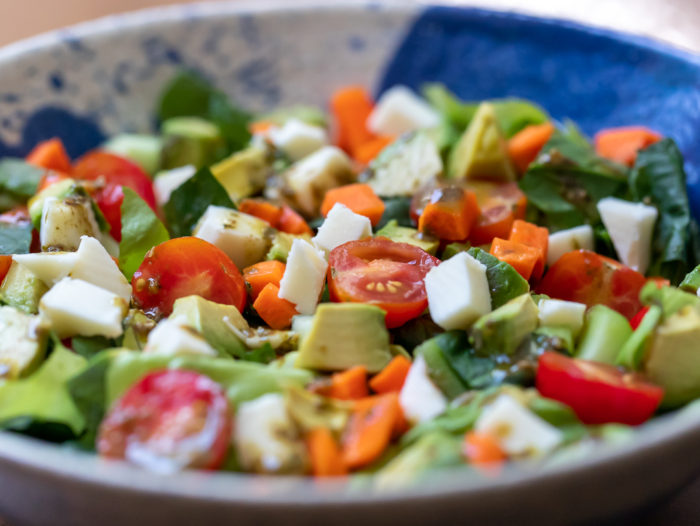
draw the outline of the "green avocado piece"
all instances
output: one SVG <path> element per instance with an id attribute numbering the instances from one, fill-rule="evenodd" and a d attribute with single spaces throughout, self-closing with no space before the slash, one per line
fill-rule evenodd
<path id="1" fill-rule="evenodd" d="M 496 110 L 492 103 L 484 102 L 479 107 L 469 125 L 451 152 L 449 162 L 448 177 L 463 179 L 487 179 L 505 181 L 515 181 L 516 173 L 509 158 L 506 141 L 499 126 Z"/>
<path id="2" fill-rule="evenodd" d="M 509 301 L 530 291 L 529 283 L 509 264 L 501 261 L 487 252 L 474 246 L 467 251 L 470 255 L 486 266 L 486 273 L 491 295 L 491 301 L 492 309 L 496 309 L 505 304 Z"/>
<path id="3" fill-rule="evenodd" d="M 529 292 L 509 301 L 504 305 L 481 317 L 472 325 L 471 334 L 476 349 L 479 353 L 492 355 L 501 354 L 513 354 L 526 337 L 536 329 L 538 324 L 538 310 Z"/>
<path id="4" fill-rule="evenodd" d="M 616 311 L 604 305 L 595 305 L 586 312 L 585 320 L 576 352 L 577 358 L 611 364 L 615 364 L 620 351 L 632 335 L 632 329 L 627 319 Z"/>
<path id="5" fill-rule="evenodd" d="M 9 306 L 1 306 L 0 311 L 0 332 L 3 336 L 0 340 L 0 377 L 12 379 L 29 374 L 36 369 L 45 356 L 47 340 L 47 332 L 39 324 L 36 316 L 29 315 Z"/>
<path id="6" fill-rule="evenodd" d="M 297 239 L 303 239 L 310 242 L 312 238 L 308 235 L 297 235 L 279 231 L 275 231 L 272 240 L 270 248 L 266 255 L 266 260 L 277 260 L 286 263 L 288 255 L 294 240 Z"/>
<path id="7" fill-rule="evenodd" d="M 248 324 L 235 306 L 216 303 L 195 295 L 177 298 L 174 304 L 171 317 L 183 316 L 187 321 L 188 325 L 198 331 L 215 350 L 223 357 L 230 357 L 243 358 L 248 350 L 235 331 L 248 331 Z"/>
<path id="8" fill-rule="evenodd" d="M 197 117 L 173 117 L 163 122 L 161 128 L 165 141 L 162 153 L 162 166 L 165 170 L 187 165 L 193 165 L 197 168 L 210 165 L 223 157 L 226 153 L 226 143 L 217 126 L 207 120 Z"/>
<path id="9" fill-rule="evenodd" d="M 696 294 L 700 286 L 700 265 L 698 265 L 689 273 L 685 277 L 681 283 L 680 282 L 679 288 L 687 292 Z"/>
<path id="10" fill-rule="evenodd" d="M 446 245 L 441 255 L 441 258 L 443 261 L 449 259 L 455 255 L 461 252 L 467 252 L 471 247 L 470 243 L 451 243 Z"/>
<path id="11" fill-rule="evenodd" d="M 554 327 L 540 327 L 533 331 L 531 341 L 531 349 L 533 354 L 537 356 L 547 351 L 556 351 L 568 355 L 572 355 L 574 350 L 574 339 L 572 330 L 568 327 L 564 326 L 558 326 Z"/>
<path id="12" fill-rule="evenodd" d="M 663 316 L 667 317 L 673 314 L 685 306 L 692 306 L 696 307 L 700 306 L 700 298 L 695 294 L 670 286 L 664 286 L 660 288 L 653 282 L 649 282 L 644 286 L 640 292 L 640 299 L 644 305 L 658 305 L 662 310 Z"/>
<path id="13" fill-rule="evenodd" d="M 7 274 L 0 287 L 0 302 L 20 310 L 28 314 L 36 314 L 38 311 L 39 302 L 44 293 L 48 292 L 48 287 L 37 276 L 24 266 L 14 261 L 13 261 Z"/>
<path id="14" fill-rule="evenodd" d="M 653 305 L 648 311 L 637 328 L 623 345 L 619 352 L 616 362 L 617 364 L 637 371 L 641 366 L 644 359 L 648 352 L 648 349 L 657 327 L 662 319 L 662 310 L 659 306 Z"/>
<path id="15" fill-rule="evenodd" d="M 652 382 L 664 388 L 663 407 L 670 408 L 676 407 L 700 397 L 700 347 L 698 343 L 700 339 L 700 309 L 686 306 L 671 316 L 658 326 L 655 332 L 650 339 L 650 344 L 643 363 L 643 371 Z"/>
<path id="16" fill-rule="evenodd" d="M 422 355 L 425 360 L 429 377 L 448 399 L 453 399 L 465 392 L 467 388 L 451 365 L 447 357 L 450 350 L 442 348 L 450 345 L 454 354 L 458 354 L 462 349 L 466 353 L 467 343 L 466 333 L 460 331 L 452 331 L 439 335 L 426 341 L 414 350 L 414 355 Z M 461 349 L 454 349 L 454 347 L 461 347 Z"/>
<path id="17" fill-rule="evenodd" d="M 392 220 L 375 233 L 375 237 L 385 237 L 395 242 L 406 243 L 417 247 L 432 255 L 435 255 L 439 246 L 439 239 L 432 236 L 420 233 L 414 228 L 399 226 L 397 220 Z"/>
<path id="18" fill-rule="evenodd" d="M 364 365 L 371 374 L 381 370 L 393 357 L 390 347 L 389 334 L 385 325 L 385 312 L 376 306 L 357 303 L 322 303 L 317 309 L 307 333 L 301 337 L 298 356 L 295 366 L 303 368 L 332 371 L 344 370 L 357 365 Z"/>
<path id="19" fill-rule="evenodd" d="M 211 166 L 211 171 L 214 176 L 227 192 L 232 201 L 237 202 L 244 198 L 260 192 L 265 186 L 267 178 L 271 170 L 265 150 L 255 146 L 251 146 L 230 156 Z"/>
<path id="20" fill-rule="evenodd" d="M 63 199 L 72 193 L 76 184 L 75 179 L 66 179 L 55 183 L 43 189 L 30 199 L 28 203 L 28 208 L 31 222 L 35 228 L 39 229 L 45 200 L 50 197 L 55 197 L 59 199 Z"/>
<path id="21" fill-rule="evenodd" d="M 102 149 L 130 160 L 139 166 L 148 174 L 153 175 L 160 169 L 163 147 L 163 139 L 157 136 L 138 134 L 120 134 L 111 138 L 102 145 Z"/>
<path id="22" fill-rule="evenodd" d="M 124 328 L 124 334 L 121 345 L 125 348 L 136 350 L 142 350 L 146 345 L 149 332 L 156 326 L 155 322 L 141 311 L 137 309 L 131 309 L 128 313 L 123 322 Z"/>

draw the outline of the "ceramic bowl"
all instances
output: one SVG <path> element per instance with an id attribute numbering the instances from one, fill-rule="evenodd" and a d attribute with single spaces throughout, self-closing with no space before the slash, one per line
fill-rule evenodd
<path id="1" fill-rule="evenodd" d="M 397 82 L 418 89 L 424 81 L 442 81 L 466 100 L 514 95 L 538 101 L 557 119 L 572 118 L 589 134 L 605 126 L 642 123 L 676 139 L 685 156 L 689 190 L 697 217 L 700 198 L 700 58 L 651 41 L 561 21 L 464 8 L 398 3 L 289 6 L 251 3 L 247 5 L 219 3 L 157 9 L 101 19 L 17 43 L 0 50 L 0 155 L 24 155 L 38 141 L 59 135 L 74 158 L 112 134 L 124 131 L 147 131 L 153 127 L 153 105 L 163 84 L 181 67 L 196 69 L 245 107 L 257 110 L 288 104 L 325 102 L 334 89 L 348 83 L 366 84 L 378 93 Z M 474 524 L 571 524 L 611 517 L 655 503 L 678 489 L 700 471 L 697 444 L 700 440 L 700 410 L 690 407 L 644 425 L 632 441 L 598 448 L 581 448 L 576 457 L 544 467 L 524 466 L 508 469 L 499 477 L 485 477 L 463 470 L 448 471 L 396 493 L 375 493 L 344 483 L 321 484 L 297 477 L 268 478 L 226 473 L 185 473 L 167 478 L 63 447 L 0 432 L 0 515 L 14 525 L 90 525 L 295 524 L 428 524 L 449 521 Z"/>

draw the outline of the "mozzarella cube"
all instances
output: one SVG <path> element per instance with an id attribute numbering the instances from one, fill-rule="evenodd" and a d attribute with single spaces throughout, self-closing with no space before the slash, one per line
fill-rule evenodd
<path id="1" fill-rule="evenodd" d="M 306 462 L 306 451 L 298 435 L 297 429 L 288 412 L 284 397 L 277 393 L 268 393 L 254 400 L 241 403 L 237 409 L 234 422 L 233 441 L 237 451 L 239 460 L 244 470 L 262 473 L 297 473 L 302 471 Z"/>
<path id="2" fill-rule="evenodd" d="M 49 322 L 51 329 L 61 338 L 77 335 L 86 336 L 96 336 L 117 337 L 123 333 L 122 322 L 129 305 L 121 298 L 115 294 L 85 281 L 71 278 L 64 278 L 51 288 L 40 300 L 39 309 L 40 315 Z"/>
<path id="3" fill-rule="evenodd" d="M 563 255 L 568 252 L 581 249 L 588 250 L 594 250 L 594 233 L 591 225 L 583 225 L 581 226 L 556 232 L 549 235 L 547 259 L 547 264 L 551 266 Z"/>
<path id="4" fill-rule="evenodd" d="M 114 261 L 97 239 L 83 235 L 77 253 L 77 260 L 70 272 L 70 277 L 88 282 L 98 286 L 117 295 L 128 303 L 131 297 L 131 286 Z"/>
<path id="5" fill-rule="evenodd" d="M 570 328 L 575 338 L 583 327 L 585 313 L 587 306 L 581 303 L 552 299 L 541 299 L 538 303 L 538 316 L 540 324 L 544 326 L 561 326 Z"/>
<path id="6" fill-rule="evenodd" d="M 270 227 L 268 223 L 254 216 L 227 208 L 210 205 L 194 229 L 193 235 L 215 245 L 228 255 L 238 268 L 242 269 L 263 260 L 271 242 L 269 237 Z"/>
<path id="7" fill-rule="evenodd" d="M 322 198 L 329 189 L 352 182 L 354 178 L 352 164 L 348 156 L 341 150 L 334 146 L 325 146 L 291 166 L 285 173 L 284 178 L 287 188 L 300 210 L 309 216 L 313 216 L 318 213 Z"/>
<path id="8" fill-rule="evenodd" d="M 159 173 L 154 177 L 153 187 L 156 201 L 159 206 L 163 206 L 168 202 L 173 191 L 179 187 L 196 173 L 196 168 L 191 165 L 187 165 Z"/>
<path id="9" fill-rule="evenodd" d="M 324 129 L 320 127 L 308 124 L 298 119 L 290 119 L 280 128 L 274 128 L 270 130 L 269 136 L 273 144 L 284 152 L 288 157 L 294 161 L 298 160 L 307 156 L 328 144 L 328 138 Z"/>
<path id="10" fill-rule="evenodd" d="M 312 240 L 315 245 L 328 253 L 335 248 L 347 242 L 361 239 L 372 235 L 372 228 L 370 219 L 364 216 L 355 213 L 346 206 L 341 203 L 336 203 L 330 211 L 319 229 L 317 234 Z"/>
<path id="11" fill-rule="evenodd" d="M 42 251 L 52 251 L 56 250 L 69 252 L 77 250 L 82 235 L 97 237 L 100 233 L 92 208 L 92 203 L 89 198 L 78 196 L 60 200 L 54 197 L 49 197 L 44 201 L 40 226 L 40 239 Z"/>
<path id="12" fill-rule="evenodd" d="M 40 253 L 35 253 L 16 255 L 13 256 L 13 260 L 23 265 L 41 280 L 49 287 L 51 287 L 62 279 L 68 276 L 78 260 L 78 256 L 77 252 L 44 252 Z"/>
<path id="13" fill-rule="evenodd" d="M 154 353 L 174 356 L 175 355 L 198 355 L 215 357 L 218 353 L 216 351 L 198 331 L 188 325 L 187 320 L 184 316 L 175 316 L 177 317 L 165 319 L 159 322 L 153 330 L 149 333 L 147 343 L 144 349 L 144 353 Z"/>
<path id="14" fill-rule="evenodd" d="M 412 423 L 418 423 L 432 419 L 445 411 L 448 403 L 447 399 L 431 380 L 429 376 L 426 362 L 422 355 L 418 354 L 415 358 L 400 392 L 399 401 L 405 416 Z"/>
<path id="15" fill-rule="evenodd" d="M 563 441 L 563 435 L 559 430 L 533 413 L 507 394 L 501 394 L 495 401 L 484 407 L 474 426 L 477 432 L 484 432 L 496 437 L 502 449 L 508 454 L 514 456 L 538 456 L 549 452 L 556 448 Z"/>
<path id="16" fill-rule="evenodd" d="M 645 273 L 649 265 L 651 254 L 651 243 L 658 212 L 655 207 L 639 203 L 634 203 L 610 197 L 599 200 L 597 207 L 602 221 L 610 236 L 618 256 L 624 264 L 641 273 Z"/>
<path id="17" fill-rule="evenodd" d="M 485 266 L 466 252 L 461 252 L 431 269 L 425 277 L 425 286 L 429 304 L 430 315 L 434 322 L 446 330 L 468 328 L 475 320 L 491 311 L 490 293 Z"/>
<path id="18" fill-rule="evenodd" d="M 437 127 L 440 123 L 440 116 L 430 105 L 405 86 L 399 85 L 387 90 L 379 99 L 367 121 L 368 128 L 375 134 L 383 135 L 398 136 L 411 131 L 419 129 Z"/>
<path id="19" fill-rule="evenodd" d="M 310 315 L 314 313 L 322 291 L 328 265 L 323 252 L 318 250 L 310 243 L 302 239 L 294 239 L 287 260 L 285 271 L 281 280 L 278 296 L 295 304 L 297 311 L 301 314 Z"/>

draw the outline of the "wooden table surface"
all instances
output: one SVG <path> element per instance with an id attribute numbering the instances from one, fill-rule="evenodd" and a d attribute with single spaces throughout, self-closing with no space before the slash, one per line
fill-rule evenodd
<path id="1" fill-rule="evenodd" d="M 700 0 L 580 0 L 574 1 L 544 0 L 454 0 L 450 3 L 475 5 L 547 15 L 577 20 L 591 24 L 643 34 L 665 40 L 675 45 L 700 52 Z M 4 44 L 45 31 L 109 14 L 165 4 L 183 3 L 187 0 L 59 0 L 0 0 L 0 45 Z M 668 502 L 634 518 L 632 523 L 638 526 L 700 526 L 700 479 Z M 285 0 L 285 3 L 301 3 L 307 0 Z M 0 519 L 0 526 L 11 526 L 4 524 Z M 266 0 L 247 0 L 257 2 Z"/>

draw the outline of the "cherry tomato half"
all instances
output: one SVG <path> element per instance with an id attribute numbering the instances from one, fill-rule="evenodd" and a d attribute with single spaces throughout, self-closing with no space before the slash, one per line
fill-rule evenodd
<path id="1" fill-rule="evenodd" d="M 244 280 L 239 270 L 226 254 L 213 244 L 195 237 L 182 237 L 169 240 L 152 248 L 132 278 L 132 292 L 134 303 L 148 314 L 156 318 L 170 314 L 176 299 L 191 295 L 197 295 L 217 303 L 233 305 L 240 311 L 244 309 L 246 301 L 246 289 Z"/>
<path id="2" fill-rule="evenodd" d="M 219 385 L 208 377 L 191 371 L 177 370 L 168 370 L 148 374 L 126 392 L 115 404 L 101 423 L 97 440 L 97 449 L 100 455 L 121 459 L 161 472 L 172 472 L 187 468 L 217 469 L 224 460 L 230 439 L 231 417 L 225 392 Z"/>
<path id="3" fill-rule="evenodd" d="M 647 281 L 643 275 L 613 260 L 584 249 L 565 253 L 547 272 L 537 288 L 537 292 L 559 299 L 583 303 L 590 307 L 596 304 L 603 304 L 619 312 L 630 319 L 642 308 L 638 293 Z"/>
<path id="4" fill-rule="evenodd" d="M 105 186 L 97 190 L 94 195 L 94 199 L 101 211 L 110 227 L 110 233 L 117 242 L 121 242 L 121 206 L 124 199 L 124 195 L 122 190 L 122 186 L 113 184 L 106 184 Z"/>
<path id="5" fill-rule="evenodd" d="M 439 264 L 439 260 L 419 248 L 409 244 L 397 243 L 382 237 L 372 239 L 348 242 L 332 250 L 329 256 L 328 284 L 331 300 L 338 302 L 355 302 L 373 304 L 386 311 L 386 323 L 389 328 L 397 327 L 420 315 L 427 308 L 427 297 L 423 280 L 428 271 Z"/>
<path id="6" fill-rule="evenodd" d="M 637 373 L 626 373 L 612 366 L 601 363 L 571 358 L 555 352 L 544 352 L 539 359 L 536 380 L 536 387 L 543 396 L 557 400 L 571 407 L 584 424 L 620 423 L 630 425 L 638 425 L 649 419 L 657 409 L 663 397 L 664 389 L 646 381 Z"/>

